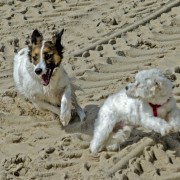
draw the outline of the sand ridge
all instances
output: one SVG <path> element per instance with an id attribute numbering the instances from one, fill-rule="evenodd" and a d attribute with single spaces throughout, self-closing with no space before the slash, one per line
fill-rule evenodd
<path id="1" fill-rule="evenodd" d="M 136 71 L 157 67 L 167 72 L 168 77 L 173 81 L 174 87 L 173 92 L 180 108 L 180 63 L 179 59 L 180 55 L 180 1 L 158 0 L 133 1 L 105 0 L 98 1 L 94 0 L 49 0 L 41 1 L 27 0 L 1 0 L 0 6 L 0 95 L 0 179 L 99 179 L 180 179 L 179 166 L 180 145 L 179 132 L 163 138 L 158 134 L 140 128 L 134 129 L 131 138 L 121 145 L 121 152 L 102 152 L 93 156 L 89 151 L 89 143 L 92 137 L 94 121 L 100 106 L 108 96 L 133 81 Z M 41 111 L 35 108 L 30 101 L 21 96 L 15 89 L 12 76 L 13 55 L 23 47 L 29 45 L 31 33 L 36 27 L 49 39 L 55 31 L 65 28 L 63 43 L 65 49 L 63 65 L 75 84 L 79 85 L 83 91 L 76 92 L 79 100 L 88 115 L 86 121 L 81 124 L 76 117 L 66 128 L 61 127 L 58 119 L 54 119 L 50 112 Z"/>

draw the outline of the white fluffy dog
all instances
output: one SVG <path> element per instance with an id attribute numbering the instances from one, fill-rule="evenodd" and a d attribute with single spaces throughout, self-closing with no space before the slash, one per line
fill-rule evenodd
<path id="1" fill-rule="evenodd" d="M 100 109 L 98 116 L 95 123 L 94 135 L 90 145 L 90 150 L 94 153 L 98 152 L 104 148 L 111 150 L 115 150 L 119 147 L 119 143 L 125 141 L 130 135 L 130 128 L 126 125 L 140 126 L 140 125 L 144 127 L 159 133 L 162 135 L 166 135 L 171 132 L 179 130 L 180 126 L 180 110 L 176 107 L 176 102 L 172 95 L 172 85 L 171 81 L 164 77 L 160 70 L 156 69 L 152 69 L 150 70 L 144 70 L 138 73 L 135 78 L 135 83 L 130 84 L 124 89 L 108 98 Z"/>
<path id="2" fill-rule="evenodd" d="M 51 38 L 53 40 L 44 41 L 42 34 L 38 30 L 34 30 L 31 37 L 31 41 L 32 45 L 19 51 L 15 56 L 14 61 L 14 70 L 13 74 L 15 83 L 18 90 L 21 93 L 31 101 L 38 107 L 45 110 L 48 110 L 58 115 L 63 126 L 67 126 L 71 118 L 71 112 L 73 105 L 82 122 L 85 117 L 85 113 L 78 104 L 76 98 L 74 91 L 75 89 L 70 80 L 61 63 L 63 58 L 63 47 L 61 43 L 61 38 L 63 34 L 64 30 L 61 31 Z"/>

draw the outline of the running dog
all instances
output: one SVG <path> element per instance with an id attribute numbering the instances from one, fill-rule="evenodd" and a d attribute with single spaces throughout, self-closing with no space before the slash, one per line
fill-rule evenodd
<path id="1" fill-rule="evenodd" d="M 15 55 L 14 60 L 14 66 L 13 75 L 15 84 L 19 92 L 27 98 L 34 103 L 35 106 L 41 109 L 48 110 L 58 115 L 63 126 L 67 126 L 71 119 L 71 111 L 73 107 L 82 121 L 84 120 L 85 116 L 84 112 L 77 102 L 75 92 L 75 86 L 71 82 L 61 63 L 63 58 L 63 47 L 61 43 L 61 39 L 64 31 L 64 29 L 54 35 L 51 40 L 44 41 L 41 33 L 37 29 L 33 31 L 31 38 L 31 46 L 22 49 Z"/>

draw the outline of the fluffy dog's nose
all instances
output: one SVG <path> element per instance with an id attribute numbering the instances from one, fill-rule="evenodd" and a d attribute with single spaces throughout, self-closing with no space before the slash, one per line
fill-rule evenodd
<path id="1" fill-rule="evenodd" d="M 126 86 L 125 89 L 128 90 L 128 86 Z"/>
<path id="2" fill-rule="evenodd" d="M 36 74 L 39 75 L 41 74 L 42 70 L 41 68 L 36 68 L 35 71 Z"/>

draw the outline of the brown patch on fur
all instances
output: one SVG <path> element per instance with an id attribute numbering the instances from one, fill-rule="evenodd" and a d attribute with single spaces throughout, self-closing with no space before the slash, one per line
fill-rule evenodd
<path id="1" fill-rule="evenodd" d="M 53 43 L 49 41 L 47 41 L 46 43 L 45 41 L 44 47 L 42 52 L 42 56 L 43 60 L 45 63 L 46 64 L 54 63 L 56 68 L 58 66 L 59 66 L 62 60 L 62 59 L 59 55 L 57 50 Z M 32 47 L 29 47 L 30 51 L 29 56 L 30 54 L 30 61 L 35 65 L 39 63 L 40 58 L 40 54 L 41 46 L 37 45 L 33 45 Z M 51 56 L 49 57 L 51 58 L 46 58 L 47 55 Z"/>
<path id="2" fill-rule="evenodd" d="M 59 66 L 62 60 L 58 53 L 57 49 L 56 48 L 52 42 L 50 41 L 46 41 L 48 42 L 45 42 L 43 50 L 43 56 L 42 56 L 44 61 L 45 61 L 46 64 L 53 63 L 54 63 L 56 67 Z M 46 58 L 47 53 L 50 57 L 51 58 Z"/>
<path id="3" fill-rule="evenodd" d="M 41 55 L 40 56 L 42 46 L 43 44 L 42 55 L 42 59 L 48 68 L 52 67 L 54 68 L 59 66 L 62 60 L 63 56 L 63 47 L 61 43 L 61 37 L 64 31 L 64 29 L 63 29 L 59 32 L 58 32 L 53 36 L 52 41 L 47 41 L 43 43 L 43 37 L 41 33 L 36 29 L 37 30 L 34 30 L 31 37 L 31 41 L 32 45 L 29 48 L 29 52 L 30 62 L 31 62 L 35 65 L 37 65 L 39 63 Z"/>
<path id="4" fill-rule="evenodd" d="M 57 51 L 56 53 L 55 51 L 54 55 L 53 59 L 54 57 L 54 62 L 56 66 L 59 66 L 62 60 L 59 55 Z"/>
<path id="5" fill-rule="evenodd" d="M 38 63 L 40 59 L 40 46 L 35 45 L 33 46 L 32 47 L 30 53 L 30 57 L 31 61 L 34 65 L 38 64 Z"/>
<path id="6" fill-rule="evenodd" d="M 45 64 L 48 64 L 52 63 L 56 66 L 55 67 L 59 66 L 62 60 L 62 59 L 59 55 L 57 50 L 53 43 L 50 41 L 48 41 L 44 43 L 44 47 L 42 52 L 43 54 L 42 53 L 43 62 L 44 60 Z M 29 48 L 30 50 L 29 57 L 30 55 L 30 61 L 35 65 L 39 63 L 40 58 L 40 54 L 41 46 L 39 45 L 31 45 L 33 46 Z M 50 58 L 46 58 L 49 54 Z"/>

